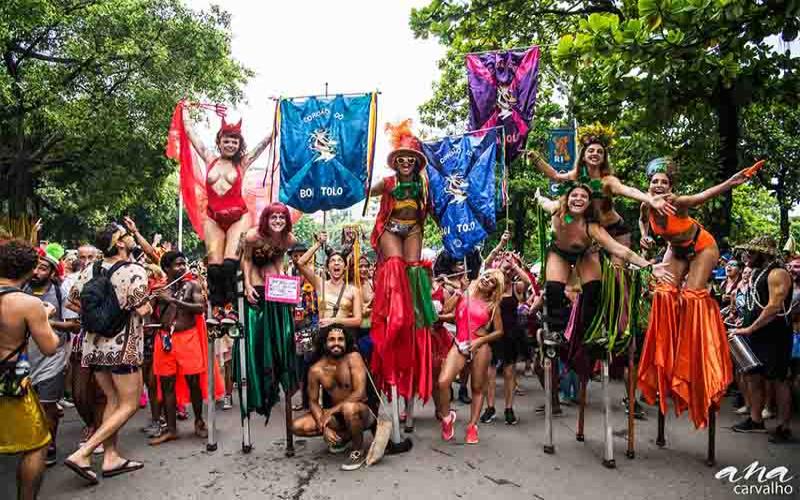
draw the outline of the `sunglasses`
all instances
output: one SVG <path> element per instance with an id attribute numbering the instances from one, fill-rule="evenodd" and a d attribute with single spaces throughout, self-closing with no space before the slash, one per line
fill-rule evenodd
<path id="1" fill-rule="evenodd" d="M 416 157 L 399 157 L 395 159 L 395 163 L 402 165 L 414 165 L 418 162 Z"/>

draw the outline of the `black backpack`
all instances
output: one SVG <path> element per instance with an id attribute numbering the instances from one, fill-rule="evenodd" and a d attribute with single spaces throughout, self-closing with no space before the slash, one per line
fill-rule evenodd
<path id="1" fill-rule="evenodd" d="M 110 338 L 114 337 L 127 326 L 130 318 L 130 311 L 121 308 L 111 280 L 112 275 L 120 268 L 130 263 L 125 261 L 116 263 L 108 271 L 102 268 L 102 260 L 93 264 L 92 277 L 84 286 L 80 294 L 81 316 L 81 322 L 83 329 L 87 332 Z"/>

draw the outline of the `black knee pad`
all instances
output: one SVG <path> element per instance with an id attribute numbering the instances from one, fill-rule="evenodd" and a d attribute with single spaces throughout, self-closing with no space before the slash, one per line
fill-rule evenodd
<path id="1" fill-rule="evenodd" d="M 565 294 L 566 284 L 553 281 L 546 281 L 544 294 L 545 298 L 545 304 L 547 308 L 547 314 L 545 318 L 551 331 L 560 331 L 565 329 L 569 320 L 570 310 L 570 304 Z"/>
<path id="2" fill-rule="evenodd" d="M 582 285 L 582 292 L 580 302 L 580 319 L 581 323 L 585 328 L 589 327 L 600 305 L 601 292 L 602 288 L 602 283 L 598 280 L 594 280 Z"/>
<path id="3" fill-rule="evenodd" d="M 223 265 L 217 264 L 210 264 L 207 268 L 208 294 L 212 306 L 224 306 L 226 283 Z"/>
<path id="4" fill-rule="evenodd" d="M 225 293 L 225 302 L 232 304 L 236 302 L 237 288 L 237 275 L 239 267 L 239 261 L 235 259 L 224 259 L 222 267 L 225 277 L 226 284 Z"/>

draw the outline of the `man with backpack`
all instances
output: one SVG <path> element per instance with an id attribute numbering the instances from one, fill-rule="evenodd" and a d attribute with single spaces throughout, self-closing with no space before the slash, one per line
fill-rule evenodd
<path id="1" fill-rule="evenodd" d="M 116 445 L 118 431 L 136 413 L 142 388 L 141 366 L 143 361 L 143 318 L 152 311 L 148 295 L 148 279 L 143 267 L 130 261 L 130 255 L 135 245 L 135 239 L 122 225 L 111 223 L 97 233 L 95 245 L 103 254 L 103 259 L 86 268 L 77 279 L 69 295 L 72 306 L 80 310 L 82 325 L 86 332 L 82 347 L 82 365 L 93 369 L 97 382 L 107 399 L 102 423 L 87 442 L 65 460 L 64 464 L 89 484 L 98 484 L 97 474 L 91 469 L 91 454 L 100 444 L 105 443 L 102 466 L 102 477 L 111 477 L 140 469 L 144 464 L 121 457 Z"/>
<path id="2" fill-rule="evenodd" d="M 62 314 L 62 305 L 64 301 L 58 279 L 58 257 L 40 248 L 38 250 L 39 258 L 32 277 L 23 290 L 55 308 L 55 312 L 50 319 L 50 324 L 59 338 L 58 351 L 52 356 L 45 356 L 34 343 L 28 347 L 28 356 L 31 367 L 31 381 L 47 417 L 52 439 L 47 451 L 46 465 L 50 466 L 56 464 L 56 440 L 60 414 L 57 403 L 64 396 L 65 380 L 65 373 L 68 357 L 68 342 L 70 333 L 78 323 L 64 321 Z"/>
<path id="3" fill-rule="evenodd" d="M 17 472 L 18 499 L 36 499 L 45 467 L 45 458 L 47 446 L 51 439 L 46 417 L 30 384 L 30 366 L 25 351 L 34 345 L 44 356 L 56 354 L 59 341 L 47 319 L 55 312 L 52 306 L 22 292 L 21 287 L 31 276 L 38 260 L 37 250 L 28 243 L 16 240 L 0 242 L 0 414 L 2 418 L 2 430 L 0 434 L 0 454 L 20 454 Z"/>

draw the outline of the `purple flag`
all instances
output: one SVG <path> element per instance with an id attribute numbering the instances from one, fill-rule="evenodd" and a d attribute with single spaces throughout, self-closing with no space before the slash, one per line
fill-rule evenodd
<path id="1" fill-rule="evenodd" d="M 504 51 L 467 55 L 466 62 L 468 75 L 470 106 L 470 130 L 475 130 L 503 125 L 506 137 L 505 151 L 507 164 L 517 157 L 526 140 L 534 110 L 538 76 L 539 47 L 535 46 L 525 51 Z"/>

